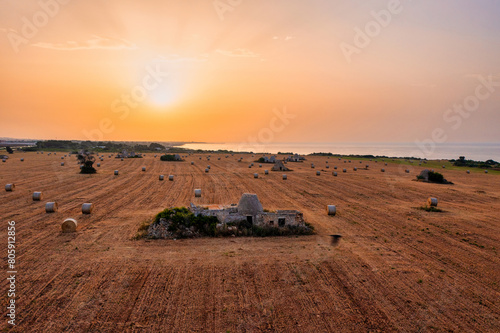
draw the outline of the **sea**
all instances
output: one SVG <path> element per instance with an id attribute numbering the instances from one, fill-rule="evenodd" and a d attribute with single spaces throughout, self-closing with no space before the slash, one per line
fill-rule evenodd
<path id="1" fill-rule="evenodd" d="M 367 155 L 397 157 L 408 157 L 432 159 L 457 159 L 461 156 L 466 156 L 464 158 L 479 161 L 484 161 L 489 160 L 500 161 L 500 143 L 436 143 L 429 141 L 425 143 L 316 143 L 276 143 L 260 144 L 238 143 L 186 143 L 180 147 L 191 149 L 214 150 L 212 151 L 225 150 L 237 152 L 248 152 L 272 154 L 276 154 L 279 152 L 291 152 L 304 155 L 314 153 L 329 153 L 343 155 Z"/>

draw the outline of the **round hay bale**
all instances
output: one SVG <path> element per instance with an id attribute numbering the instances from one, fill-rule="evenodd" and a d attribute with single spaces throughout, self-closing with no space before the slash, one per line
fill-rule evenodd
<path id="1" fill-rule="evenodd" d="M 114 173 L 115 176 L 119 175 L 119 171 L 117 170 L 115 170 Z"/>
<path id="2" fill-rule="evenodd" d="M 146 171 L 146 167 L 142 167 L 142 171 L 145 172 Z"/>
<path id="3" fill-rule="evenodd" d="M 5 164 L 6 160 L 7 159 L 2 159 L 2 163 L 3 161 Z"/>
<path id="4" fill-rule="evenodd" d="M 267 170 L 264 171 L 266 176 L 267 175 L 269 174 L 269 171 Z"/>
<path id="5" fill-rule="evenodd" d="M 62 231 L 63 233 L 67 233 L 76 232 L 77 227 L 77 223 L 78 224 L 76 220 L 72 218 L 67 218 L 69 219 L 65 219 L 61 226 Z"/>
<path id="6" fill-rule="evenodd" d="M 445 168 L 445 165 L 442 165 L 442 168 Z"/>
<path id="7" fill-rule="evenodd" d="M 320 171 L 316 171 L 316 175 L 319 176 L 320 176 L 321 172 Z"/>
<path id="8" fill-rule="evenodd" d="M 429 197 L 427 202 L 428 204 L 428 206 L 432 207 L 436 207 L 438 205 L 438 201 L 437 198 Z"/>
<path id="9" fill-rule="evenodd" d="M 385 167 L 386 166 L 389 164 L 385 163 Z"/>
<path id="10" fill-rule="evenodd" d="M 254 178 L 258 178 L 258 173 L 254 173 Z"/>
<path id="11" fill-rule="evenodd" d="M 333 176 L 337 177 L 337 172 L 333 172 Z"/>
<path id="12" fill-rule="evenodd" d="M 174 175 L 169 175 L 169 181 L 173 181 L 174 179 Z"/>
<path id="13" fill-rule="evenodd" d="M 209 171 L 209 169 L 207 167 L 205 170 L 205 173 L 208 173 Z"/>
<path id="14" fill-rule="evenodd" d="M 488 173 L 488 170 L 483 171 L 486 173 Z"/>
<path id="15" fill-rule="evenodd" d="M 343 173 L 346 173 L 347 171 L 348 170 L 344 168 L 343 171 Z"/>
<path id="16" fill-rule="evenodd" d="M 162 181 L 164 180 L 164 175 L 159 175 L 159 180 Z"/>
<path id="17" fill-rule="evenodd" d="M 121 161 L 124 161 L 123 157 L 122 159 L 121 157 Z"/>
<path id="18" fill-rule="evenodd" d="M 334 166 L 334 169 L 337 170 L 337 166 Z"/>
<path id="19" fill-rule="evenodd" d="M 93 212 L 94 206 L 92 203 L 84 203 L 82 206 L 82 213 L 85 214 L 91 214 L 92 210 Z"/>
<path id="20" fill-rule="evenodd" d="M 66 164 L 63 162 L 61 162 L 61 166 L 64 166 Z M 81 167 L 80 166 L 80 168 L 81 168 Z"/>
<path id="21" fill-rule="evenodd" d="M 315 168 L 315 165 L 313 164 L 311 164 L 311 168 Z"/>
<path id="22" fill-rule="evenodd" d="M 382 167 L 381 172 L 385 172 L 385 169 L 383 168 Z"/>
<path id="23" fill-rule="evenodd" d="M 58 210 L 58 206 L 57 202 L 47 202 L 45 206 L 46 213 L 50 213 L 55 212 Z"/>
<path id="24" fill-rule="evenodd" d="M 24 158 L 21 158 L 20 161 L 23 162 L 24 162 Z"/>
<path id="25" fill-rule="evenodd" d="M 211 166 L 209 165 L 208 164 L 207 169 L 211 169 Z"/>
<path id="26" fill-rule="evenodd" d="M 466 173 L 469 174 L 470 174 L 470 170 L 467 170 Z"/>
<path id="27" fill-rule="evenodd" d="M 194 165 L 194 163 L 195 162 L 191 161 L 191 165 Z"/>
<path id="28" fill-rule="evenodd" d="M 252 166 L 253 165 L 249 165 L 248 168 L 251 168 Z"/>
<path id="29" fill-rule="evenodd" d="M 408 169 L 405 170 L 406 173 L 410 173 L 410 170 Z"/>
<path id="30" fill-rule="evenodd" d="M 43 193 L 41 192 L 34 192 L 32 197 L 33 201 L 40 201 L 43 197 Z"/>
<path id="31" fill-rule="evenodd" d="M 263 167 L 262 166 L 262 164 L 259 164 L 259 168 Z"/>
<path id="32" fill-rule="evenodd" d="M 61 158 L 62 159 L 64 159 L 63 155 Z"/>
<path id="33" fill-rule="evenodd" d="M 327 205 L 327 214 L 330 215 L 335 216 L 336 214 L 336 206 L 334 205 Z"/>
<path id="34" fill-rule="evenodd" d="M 355 167 L 352 169 L 355 171 L 357 171 L 357 168 Z"/>
<path id="35" fill-rule="evenodd" d="M 99 163 L 97 163 L 97 167 L 100 167 L 102 165 Z"/>
<path id="36" fill-rule="evenodd" d="M 326 165 L 326 168 L 329 169 L 329 165 Z"/>
<path id="37" fill-rule="evenodd" d="M 195 197 L 201 197 L 201 189 L 195 189 L 194 191 Z"/>
<path id="38" fill-rule="evenodd" d="M 5 190 L 8 192 L 12 192 L 15 188 L 15 184 L 6 184 L 5 186 Z"/>
<path id="39" fill-rule="evenodd" d="M 282 177 L 283 180 L 287 180 L 287 175 L 285 174 L 283 174 Z"/>

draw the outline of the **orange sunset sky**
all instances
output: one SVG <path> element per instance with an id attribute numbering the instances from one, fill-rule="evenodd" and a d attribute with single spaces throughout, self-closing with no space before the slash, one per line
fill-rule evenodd
<path id="1" fill-rule="evenodd" d="M 147 0 L 141 1 L 119 0 L 42 0 L 38 1 L 7 0 L 0 2 L 0 109 L 1 137 L 48 139 L 238 142 L 271 126 L 276 115 L 273 110 L 285 110 L 291 118 L 274 133 L 274 141 L 282 142 L 411 142 L 428 138 L 436 128 L 441 128 L 450 142 L 499 142 L 500 136 L 500 2 L 491 0 L 473 1 L 424 1 L 230 0 Z"/>

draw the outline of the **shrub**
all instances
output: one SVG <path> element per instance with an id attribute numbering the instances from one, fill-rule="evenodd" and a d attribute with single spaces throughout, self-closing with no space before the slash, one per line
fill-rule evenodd
<path id="1" fill-rule="evenodd" d="M 176 155 L 168 154 L 164 154 L 166 155 L 162 155 L 160 158 L 161 161 L 176 161 L 175 156 Z"/>
<path id="2" fill-rule="evenodd" d="M 434 172 L 430 171 L 428 175 L 429 177 L 429 181 L 431 182 L 442 183 L 444 182 L 444 178 L 443 175 L 437 172 Z"/>
<path id="3" fill-rule="evenodd" d="M 78 155 L 78 159 L 79 163 L 83 165 L 80 171 L 81 174 L 93 174 L 97 172 L 97 171 L 93 166 L 94 161 L 95 163 L 95 158 L 92 153 L 85 151 L 80 151 Z"/>

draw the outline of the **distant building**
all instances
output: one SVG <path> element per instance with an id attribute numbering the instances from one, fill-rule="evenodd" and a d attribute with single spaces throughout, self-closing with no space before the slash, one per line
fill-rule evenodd
<path id="1" fill-rule="evenodd" d="M 291 162 L 300 162 L 304 160 L 305 160 L 305 158 L 297 154 L 293 154 L 295 155 L 291 155 L 286 158 L 286 161 Z"/>
<path id="2" fill-rule="evenodd" d="M 282 161 L 279 160 L 275 162 L 271 170 L 274 171 L 288 171 L 291 170 L 284 166 L 284 165 Z"/>

